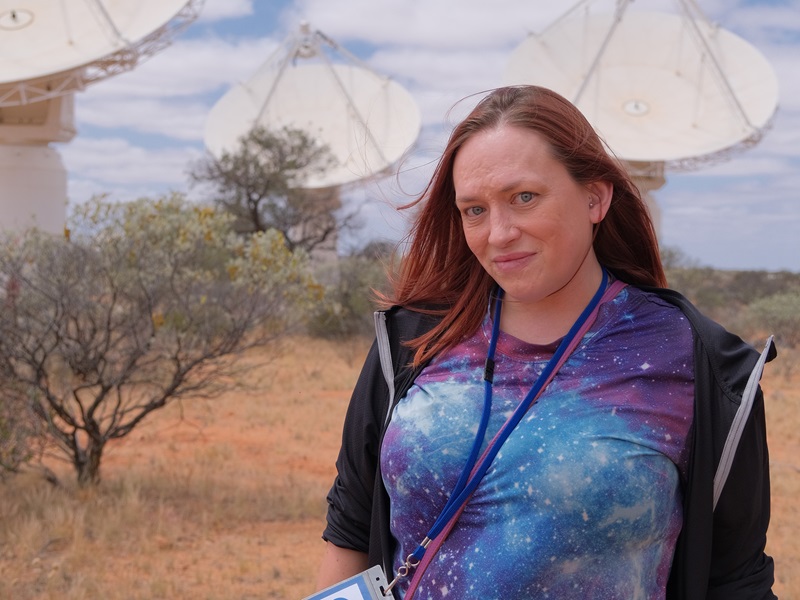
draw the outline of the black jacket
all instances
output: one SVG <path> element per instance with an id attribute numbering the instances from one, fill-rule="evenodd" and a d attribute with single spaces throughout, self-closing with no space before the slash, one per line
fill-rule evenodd
<path id="1" fill-rule="evenodd" d="M 764 553 L 770 510 L 769 471 L 763 396 L 758 383 L 764 363 L 777 355 L 771 340 L 761 357 L 753 348 L 698 312 L 683 296 L 671 290 L 647 289 L 683 310 L 693 329 L 694 345 L 695 403 L 691 440 L 691 455 L 683 498 L 684 523 L 676 547 L 667 592 L 668 600 L 766 600 L 776 598 L 771 590 L 774 580 L 772 559 Z M 370 350 L 346 415 L 342 447 L 337 462 L 338 475 L 328 495 L 328 525 L 322 537 L 338 546 L 368 553 L 370 564 L 382 564 L 387 574 L 391 573 L 395 544 L 389 530 L 389 499 L 380 475 L 379 456 L 382 436 L 394 405 L 403 397 L 422 368 L 410 369 L 411 353 L 401 342 L 417 337 L 435 325 L 436 319 L 398 307 L 375 314 L 378 337 Z M 390 390 L 386 380 L 392 381 L 394 390 Z"/>

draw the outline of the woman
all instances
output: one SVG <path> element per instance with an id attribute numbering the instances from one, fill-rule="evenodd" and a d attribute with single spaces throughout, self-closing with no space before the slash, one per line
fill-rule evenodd
<path id="1" fill-rule="evenodd" d="M 323 588 L 378 563 L 384 567 L 396 598 L 748 598 L 772 598 L 773 562 L 763 551 L 769 518 L 769 485 L 763 399 L 757 384 L 764 362 L 776 354 L 770 342 L 762 355 L 702 316 L 680 295 L 666 289 L 655 235 L 643 201 L 622 167 L 608 155 L 596 133 L 574 105 L 549 90 L 531 85 L 493 90 L 454 130 L 431 181 L 420 200 L 411 240 L 386 311 L 376 313 L 377 334 L 347 412 L 337 478 L 328 496 L 327 548 L 317 583 Z"/>

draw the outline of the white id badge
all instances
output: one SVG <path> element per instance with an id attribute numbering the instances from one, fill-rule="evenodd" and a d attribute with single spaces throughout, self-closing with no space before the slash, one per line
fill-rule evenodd
<path id="1" fill-rule="evenodd" d="M 365 571 L 305 598 L 302 600 L 384 600 L 392 595 L 384 596 L 382 590 L 388 586 L 382 567 L 376 565 Z"/>

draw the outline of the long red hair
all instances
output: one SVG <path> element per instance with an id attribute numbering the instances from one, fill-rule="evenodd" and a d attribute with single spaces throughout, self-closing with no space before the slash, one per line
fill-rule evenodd
<path id="1" fill-rule="evenodd" d="M 474 133 L 503 125 L 522 127 L 535 131 L 549 143 L 552 156 L 562 164 L 577 183 L 585 185 L 597 181 L 609 181 L 613 186 L 613 195 L 607 215 L 595 228 L 594 249 L 598 261 L 619 279 L 628 283 L 664 287 L 666 283 L 655 233 L 649 214 L 637 188 L 621 163 L 609 154 L 594 129 L 576 107 L 557 93 L 538 86 L 514 86 L 495 89 L 481 100 L 466 118 L 455 127 L 430 181 L 418 199 L 402 208 L 420 207 L 409 233 L 410 243 L 393 282 L 393 294 L 382 298 L 384 305 L 396 304 L 443 317 L 433 330 L 409 343 L 416 350 L 414 364 L 420 364 L 439 352 L 452 347 L 478 328 L 484 316 L 494 282 L 471 252 L 465 240 L 460 215 L 455 204 L 455 192 L 452 173 L 456 153 Z"/>

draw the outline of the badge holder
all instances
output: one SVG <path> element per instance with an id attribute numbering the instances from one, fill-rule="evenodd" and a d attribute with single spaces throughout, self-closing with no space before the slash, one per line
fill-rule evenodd
<path id="1" fill-rule="evenodd" d="M 390 594 L 384 595 L 383 591 L 387 588 L 388 584 L 382 568 L 378 566 L 374 566 L 369 569 L 303 599 L 304 600 L 383 600 L 394 597 Z"/>

